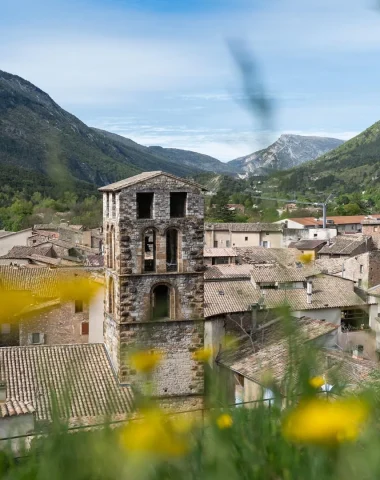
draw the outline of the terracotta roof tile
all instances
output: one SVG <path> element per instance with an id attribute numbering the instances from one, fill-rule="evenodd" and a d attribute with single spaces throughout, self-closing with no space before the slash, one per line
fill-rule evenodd
<path id="1" fill-rule="evenodd" d="M 281 381 L 285 374 L 288 362 L 289 346 L 289 340 L 286 334 L 284 323 L 281 319 L 272 322 L 259 328 L 251 339 L 246 336 L 242 337 L 237 343 L 236 348 L 221 352 L 218 356 L 216 362 L 258 383 L 262 383 L 262 377 L 268 370 L 276 381 Z M 293 318 L 295 331 L 291 341 L 299 341 L 303 342 L 311 341 L 321 336 L 332 332 L 339 327 L 321 320 L 315 320 L 307 317 L 303 317 L 299 319 Z"/>
<path id="2" fill-rule="evenodd" d="M 353 255 L 357 252 L 361 253 L 365 250 L 367 246 L 370 247 L 371 236 L 361 236 L 339 236 L 334 238 L 319 251 L 319 255 L 332 254 Z"/>
<path id="3" fill-rule="evenodd" d="M 97 418 L 109 415 L 127 414 L 133 410 L 133 395 L 130 386 L 119 386 L 111 367 L 107 353 L 103 344 L 84 344 L 80 345 L 62 345 L 48 346 L 44 345 L 23 347 L 8 347 L 0 348 L 0 368 L 1 380 L 6 381 L 7 393 L 11 398 L 16 398 L 22 402 L 30 401 L 35 408 L 37 420 L 51 420 L 52 410 L 52 394 L 57 396 L 58 412 L 61 417 L 69 420 L 78 419 L 84 417 Z"/>
<path id="4" fill-rule="evenodd" d="M 12 398 L 13 399 L 8 399 L 4 402 L 0 404 L 0 416 L 3 418 L 22 415 L 29 414 L 34 414 L 35 410 L 30 401 L 22 401 Z"/>
<path id="5" fill-rule="evenodd" d="M 231 264 L 221 265 L 215 265 L 207 268 L 204 274 L 205 280 L 216 279 L 233 279 L 231 278 L 240 279 L 250 279 L 251 275 L 252 265 L 246 264 L 241 265 Z"/>
<path id="6" fill-rule="evenodd" d="M 211 230 L 217 230 L 221 231 L 226 230 L 234 232 L 260 232 L 264 231 L 273 232 L 282 232 L 283 226 L 279 224 L 258 222 L 256 223 L 205 223 L 204 231 Z"/>

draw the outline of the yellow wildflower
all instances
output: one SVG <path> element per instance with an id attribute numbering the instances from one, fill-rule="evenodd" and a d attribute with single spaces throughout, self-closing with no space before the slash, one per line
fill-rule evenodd
<path id="1" fill-rule="evenodd" d="M 159 410 L 153 410 L 147 413 L 143 419 L 130 422 L 123 430 L 120 439 L 124 448 L 131 452 L 139 454 L 148 454 L 167 457 L 180 456 L 186 454 L 189 449 L 189 444 L 184 432 L 177 432 L 173 426 L 173 420 L 165 415 Z"/>
<path id="2" fill-rule="evenodd" d="M 218 417 L 216 422 L 219 429 L 226 429 L 231 428 L 231 427 L 233 423 L 232 417 L 228 414 L 223 414 Z"/>
<path id="3" fill-rule="evenodd" d="M 146 373 L 150 372 L 162 361 L 163 357 L 163 353 L 157 350 L 150 350 L 148 351 L 142 351 L 134 353 L 130 357 L 130 361 L 132 368 L 142 373 Z"/>
<path id="4" fill-rule="evenodd" d="M 312 263 L 313 259 L 313 254 L 311 253 L 304 253 L 299 256 L 299 261 L 304 264 L 308 264 Z"/>
<path id="5" fill-rule="evenodd" d="M 325 383 L 325 382 L 324 378 L 320 376 L 317 376 L 310 379 L 309 378 L 309 383 L 314 389 L 318 389 L 322 387 Z"/>
<path id="6" fill-rule="evenodd" d="M 213 349 L 209 347 L 205 348 L 199 349 L 194 352 L 192 356 L 193 360 L 200 362 L 204 362 L 205 363 L 209 361 L 213 354 Z"/>
<path id="7" fill-rule="evenodd" d="M 305 443 L 331 445 L 345 441 L 354 441 L 360 433 L 360 429 L 369 416 L 369 410 L 367 405 L 361 400 L 357 398 L 346 398 L 332 401 L 322 398 L 311 398 L 313 399 L 303 401 L 285 418 L 282 428 L 283 434 L 288 440 L 299 443 Z"/>

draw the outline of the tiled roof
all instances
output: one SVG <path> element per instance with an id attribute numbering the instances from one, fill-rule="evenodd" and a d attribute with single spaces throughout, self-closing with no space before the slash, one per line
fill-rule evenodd
<path id="1" fill-rule="evenodd" d="M 375 286 L 374 286 L 368 289 L 367 291 L 369 295 L 378 296 L 380 296 L 380 284 Z"/>
<path id="2" fill-rule="evenodd" d="M 51 265 L 58 265 L 61 263 L 61 259 L 57 258 L 53 258 L 41 255 L 35 254 L 33 254 L 27 258 L 33 261 L 34 260 L 38 262 L 39 262 Z"/>
<path id="3" fill-rule="evenodd" d="M 335 225 L 360 224 L 363 220 L 368 219 L 368 216 L 362 215 L 358 215 L 354 216 L 328 216 L 326 220 L 332 220 Z M 319 226 L 323 224 L 322 218 L 308 217 L 304 217 L 300 218 L 289 218 L 288 220 L 294 221 L 303 225 L 308 226 Z M 380 217 L 380 215 L 374 214 L 373 213 L 372 217 Z"/>
<path id="4" fill-rule="evenodd" d="M 334 274 L 341 273 L 342 269 L 345 259 L 344 257 L 334 258 L 329 258 L 328 257 L 324 258 L 316 259 L 314 262 L 315 267 L 319 269 L 321 272 L 325 273 Z"/>
<path id="5" fill-rule="evenodd" d="M 299 256 L 299 252 L 297 249 L 283 248 L 267 248 L 256 246 L 258 247 L 236 247 L 235 249 L 241 262 L 251 264 L 256 264 L 275 263 L 287 266 L 295 265 Z"/>
<path id="6" fill-rule="evenodd" d="M 353 282 L 334 276 L 320 274 L 310 278 L 313 284 L 312 303 L 308 305 L 307 300 L 306 288 L 292 289 L 269 289 L 261 290 L 257 288 L 248 280 L 212 281 L 205 282 L 205 317 L 209 317 L 227 313 L 248 311 L 250 305 L 258 302 L 263 303 L 264 307 L 270 309 L 276 308 L 286 304 L 293 311 L 298 311 L 368 305 L 369 303 L 364 301 L 353 289 Z"/>
<path id="7" fill-rule="evenodd" d="M 337 376 L 342 380 L 352 385 L 357 385 L 370 379 L 372 373 L 379 368 L 378 364 L 367 359 L 360 359 L 362 360 L 355 359 L 350 355 L 344 352 L 336 350 L 326 350 L 321 353 L 328 359 L 329 367 L 325 369 L 324 376 L 332 382 Z"/>
<path id="8" fill-rule="evenodd" d="M 7 259 L 7 258 L 12 259 L 27 259 L 34 254 L 45 256 L 50 251 L 51 247 L 49 246 L 28 247 L 26 246 L 13 246 L 7 254 L 0 257 L 0 258 Z"/>
<path id="9" fill-rule="evenodd" d="M 253 265 L 251 271 L 251 275 L 253 280 L 258 283 L 263 282 L 277 282 L 281 283 L 292 282 L 301 282 L 306 281 L 307 277 L 316 273 L 313 269 L 304 266 L 296 267 L 286 267 L 278 265 Z"/>
<path id="10" fill-rule="evenodd" d="M 219 282 L 205 282 L 204 288 L 205 292 L 205 298 L 204 311 L 205 317 L 209 317 L 225 313 L 242 312 L 248 311 L 250 304 L 257 303 L 261 295 L 260 291 L 254 288 L 254 287 L 250 281 L 223 281 Z"/>
<path id="11" fill-rule="evenodd" d="M 207 268 L 204 274 L 205 280 L 216 279 L 230 279 L 234 278 L 236 279 L 241 278 L 246 279 L 250 279 L 251 275 L 252 265 L 246 264 L 241 265 L 229 264 L 225 265 L 215 265 Z"/>
<path id="12" fill-rule="evenodd" d="M 201 190 L 206 191 L 207 189 L 201 185 L 184 178 L 174 176 L 174 175 L 161 171 L 153 171 L 149 172 L 145 172 L 114 183 L 108 185 L 103 187 L 99 188 L 99 191 L 104 192 L 115 192 L 122 189 L 151 179 L 162 175 L 171 178 L 175 179 L 184 183 L 198 188 Z"/>
<path id="13" fill-rule="evenodd" d="M 295 248 L 299 250 L 313 250 L 327 243 L 327 240 L 301 240 L 299 241 L 291 242 L 288 247 L 291 248 Z"/>
<path id="14" fill-rule="evenodd" d="M 23 415 L 28 414 L 34 414 L 35 410 L 30 401 L 22 401 L 12 398 L 13 399 L 8 399 L 4 402 L 0 404 L 0 417 L 3 418 Z"/>
<path id="15" fill-rule="evenodd" d="M 85 261 L 85 265 L 91 266 L 94 267 L 103 267 L 104 265 L 104 256 L 102 255 L 88 255 Z"/>
<path id="16" fill-rule="evenodd" d="M 320 255 L 325 254 L 338 254 L 347 255 L 354 254 L 358 249 L 363 248 L 368 244 L 370 244 L 371 237 L 365 236 L 360 235 L 359 237 L 343 236 L 339 236 L 334 238 L 330 240 L 330 244 L 326 244 L 319 252 Z"/>
<path id="17" fill-rule="evenodd" d="M 204 257 L 236 257 L 237 255 L 235 248 L 215 248 L 205 247 L 204 250 Z"/>
<path id="18" fill-rule="evenodd" d="M 111 415 L 122 415 L 130 413 L 133 409 L 133 395 L 130 386 L 120 387 L 114 375 L 105 348 L 103 344 L 84 344 L 80 345 L 69 345 L 14 347 L 8 347 L 0 348 L 0 368 L 1 380 L 5 381 L 9 397 L 18 399 L 24 402 L 30 401 L 36 408 L 36 420 L 50 420 L 52 413 L 51 395 L 57 395 L 59 416 L 69 420 L 71 424 L 81 423 L 80 419 L 86 418 L 89 423 L 94 423 L 95 419 Z"/>
<path id="19" fill-rule="evenodd" d="M 264 231 L 273 232 L 281 232 L 283 228 L 282 225 L 271 223 L 262 223 L 258 222 L 256 223 L 205 223 L 204 230 L 217 230 L 224 231 L 226 230 L 234 232 L 260 232 Z"/>
<path id="20" fill-rule="evenodd" d="M 288 364 L 289 342 L 283 320 L 271 322 L 258 329 L 252 340 L 246 336 L 242 337 L 235 348 L 219 353 L 216 362 L 258 383 L 262 383 L 262 378 L 266 372 L 270 372 L 273 378 L 277 381 L 281 381 L 284 377 Z M 293 319 L 295 331 L 292 337 L 292 342 L 299 341 L 303 342 L 311 341 L 321 336 L 334 331 L 338 326 L 329 323 L 321 320 L 316 320 L 305 317 L 298 319 Z"/>

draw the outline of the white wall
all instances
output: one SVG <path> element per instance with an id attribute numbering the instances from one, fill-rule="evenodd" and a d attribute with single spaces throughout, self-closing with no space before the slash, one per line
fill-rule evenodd
<path id="1" fill-rule="evenodd" d="M 220 346 L 223 341 L 225 337 L 225 321 L 222 317 L 221 319 L 206 320 L 204 324 L 204 348 L 212 348 L 214 354 L 212 359 L 210 359 L 210 365 L 215 366 L 214 358 L 216 357 L 219 351 Z"/>
<path id="2" fill-rule="evenodd" d="M 325 240 L 328 239 L 333 238 L 337 236 L 337 230 L 334 228 L 325 228 L 327 229 L 321 228 L 312 228 L 308 229 L 309 239 Z"/>
<path id="3" fill-rule="evenodd" d="M 104 343 L 103 329 L 104 311 L 104 286 L 98 290 L 96 294 L 91 300 L 89 306 L 89 336 L 88 343 Z"/>
<path id="4" fill-rule="evenodd" d="M 0 238 L 0 256 L 7 254 L 13 246 L 27 246 L 27 239 L 30 237 L 32 230 L 31 228 L 24 230 L 1 237 Z"/>
<path id="5" fill-rule="evenodd" d="M 313 309 L 309 310 L 299 311 L 292 312 L 292 315 L 299 318 L 305 316 L 310 318 L 324 320 L 335 325 L 340 325 L 341 321 L 341 308 L 326 308 L 324 309 Z"/>

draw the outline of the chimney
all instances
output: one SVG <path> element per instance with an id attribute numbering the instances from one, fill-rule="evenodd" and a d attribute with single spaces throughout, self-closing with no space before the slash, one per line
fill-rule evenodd
<path id="1" fill-rule="evenodd" d="M 352 356 L 352 358 L 359 360 L 363 360 L 363 355 L 364 349 L 363 345 L 357 345 L 353 351 Z"/>
<path id="2" fill-rule="evenodd" d="M 312 298 L 313 288 L 313 284 L 311 280 L 307 280 L 307 304 L 312 304 Z"/>
<path id="3" fill-rule="evenodd" d="M 0 381 L 0 403 L 6 402 L 5 401 L 7 397 L 6 394 L 6 382 L 4 381 Z"/>

